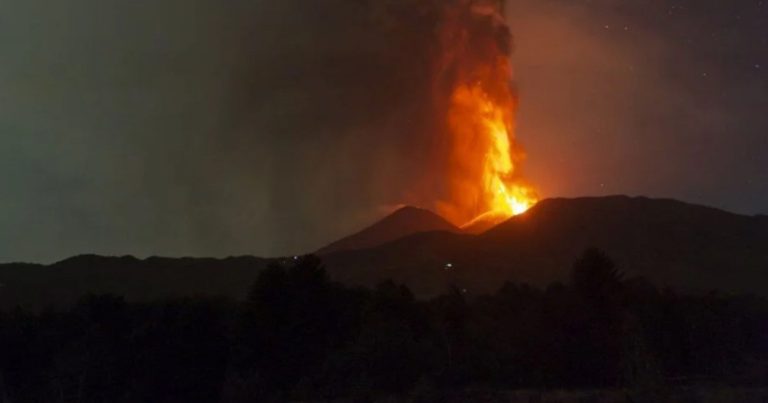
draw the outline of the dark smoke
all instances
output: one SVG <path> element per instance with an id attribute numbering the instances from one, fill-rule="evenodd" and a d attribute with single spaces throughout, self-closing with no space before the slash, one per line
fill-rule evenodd
<path id="1" fill-rule="evenodd" d="M 448 145 L 440 142 L 445 113 L 434 101 L 435 70 L 444 56 L 439 42 L 440 26 L 447 7 L 468 10 L 472 5 L 467 1 L 398 0 L 390 2 L 335 0 L 316 5 L 293 1 L 271 4 L 263 14 L 277 17 L 276 28 L 255 24 L 227 45 L 236 44 L 238 59 L 232 63 L 234 70 L 227 73 L 228 91 L 220 121 L 228 126 L 203 140 L 199 154 L 191 155 L 178 170 L 193 204 L 191 213 L 194 236 L 212 236 L 193 248 L 227 245 L 226 250 L 263 253 L 295 253 L 319 246 L 338 230 L 339 235 L 401 203 L 430 207 L 444 189 L 444 160 Z M 491 17 L 475 23 L 474 37 L 499 34 Z M 264 39 L 263 32 L 279 31 L 272 42 Z M 198 155 L 212 159 L 199 164 Z M 441 82 L 449 89 L 453 78 Z M 157 183 L 157 192 L 167 184 Z"/>
<path id="2" fill-rule="evenodd" d="M 189 255 L 278 254 L 306 251 L 358 228 L 400 202 L 427 206 L 439 191 L 440 124 L 433 100 L 434 65 L 441 52 L 436 32 L 446 7 L 462 4 L 457 0 L 291 0 L 271 1 L 161 0 L 141 3 L 118 0 L 73 0 L 65 2 L 10 0 L 0 3 L 0 156 L 4 175 L 0 176 L 0 260 L 53 261 L 76 253 Z M 610 193 L 634 193 L 678 197 L 754 213 L 768 203 L 764 157 L 766 150 L 766 90 L 763 14 L 742 12 L 748 1 L 683 0 L 671 17 L 665 3 L 626 1 L 513 0 L 506 7 L 515 43 L 492 19 L 478 20 L 477 31 L 495 35 L 493 42 L 512 50 L 520 97 L 519 136 L 528 152 L 525 175 L 547 196 Z"/>
<path id="3" fill-rule="evenodd" d="M 48 217 L 16 217 L 15 224 L 32 228 L 33 235 L 22 241 L 29 249 L 4 252 L 3 259 L 38 258 L 36 236 L 52 245 L 46 260 L 81 252 L 181 255 L 270 254 L 306 251 L 399 203 L 428 203 L 425 178 L 434 176 L 436 122 L 432 97 L 433 71 L 439 52 L 437 30 L 443 8 L 460 2 L 420 0 L 374 1 L 353 0 L 256 2 L 162 1 L 152 5 L 78 0 L 74 4 L 51 7 L 48 19 L 40 22 L 52 31 L 31 40 L 48 41 L 55 37 L 67 51 L 19 59 L 13 75 L 32 68 L 42 74 L 55 66 L 61 70 L 54 93 L 32 105 L 48 115 L 60 114 L 62 119 L 35 130 L 51 144 L 51 174 L 45 174 L 45 187 L 57 204 L 33 201 Z M 35 6 L 19 4 L 16 14 L 36 15 Z M 26 188 L 20 198 L 38 199 L 41 190 Z M 68 101 L 77 93 L 77 103 Z"/>

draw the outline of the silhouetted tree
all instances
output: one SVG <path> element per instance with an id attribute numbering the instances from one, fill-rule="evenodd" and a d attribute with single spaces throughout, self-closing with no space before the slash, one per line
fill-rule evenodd
<path id="1" fill-rule="evenodd" d="M 601 251 L 589 250 L 574 263 L 570 284 L 553 283 L 544 289 L 508 283 L 495 295 L 471 296 L 458 288 L 428 301 L 416 299 L 407 287 L 386 281 L 374 289 L 352 288 L 330 282 L 319 259 L 312 256 L 288 259 L 263 271 L 252 285 L 246 302 L 203 298 L 189 298 L 133 304 L 118 296 L 87 296 L 69 309 L 31 313 L 20 311 L 0 312 L 0 399 L 12 402 L 80 401 L 224 402 L 349 400 L 368 401 L 385 397 L 426 401 L 500 400 L 499 394 L 473 395 L 473 385 L 497 391 L 537 388 L 623 388 L 635 402 L 663 401 L 671 387 L 707 383 L 768 387 L 768 301 L 764 298 L 721 295 L 682 295 L 669 290 L 660 291 L 643 279 L 624 280 L 614 265 Z"/>
<path id="2" fill-rule="evenodd" d="M 369 295 L 362 309 L 362 322 L 358 334 L 348 346 L 334 355 L 326 368 L 327 384 L 337 390 L 347 390 L 357 399 L 370 399 L 376 396 L 395 394 L 411 389 L 426 372 L 432 369 L 430 365 L 437 353 L 433 344 L 426 317 L 421 306 L 407 287 L 388 281 L 381 284 Z"/>
<path id="3" fill-rule="evenodd" d="M 286 394 L 300 382 L 309 382 L 320 370 L 330 350 L 349 339 L 350 323 L 355 321 L 354 315 L 348 315 L 350 294 L 329 282 L 320 260 L 316 256 L 309 255 L 297 258 L 285 265 L 273 265 L 260 274 L 250 291 L 241 325 L 240 342 L 236 368 L 280 395 Z"/>
<path id="4" fill-rule="evenodd" d="M 571 284 L 582 302 L 581 313 L 576 313 L 579 319 L 570 323 L 568 330 L 571 335 L 570 341 L 579 354 L 571 355 L 569 371 L 577 383 L 604 386 L 617 383 L 622 377 L 622 356 L 624 349 L 624 310 L 622 304 L 622 285 L 623 275 L 615 266 L 614 262 L 598 249 L 590 248 L 574 263 L 571 275 Z"/>
<path id="5" fill-rule="evenodd" d="M 577 260 L 574 264 L 571 275 L 571 283 L 578 293 L 587 299 L 596 300 L 614 295 L 620 286 L 623 279 L 623 274 L 616 267 L 614 262 L 603 252 L 595 248 L 589 248 Z"/>

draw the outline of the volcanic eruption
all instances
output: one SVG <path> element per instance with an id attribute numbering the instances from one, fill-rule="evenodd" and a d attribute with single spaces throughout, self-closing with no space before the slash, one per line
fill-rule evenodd
<path id="1" fill-rule="evenodd" d="M 512 85 L 512 68 L 509 58 L 512 48 L 510 31 L 503 16 L 503 2 L 496 0 L 457 0 L 444 7 L 438 27 L 438 56 L 435 63 L 433 89 L 436 109 L 443 120 L 441 130 L 448 153 L 445 157 L 445 194 L 435 205 L 437 212 L 458 226 L 471 227 L 480 222 L 495 223 L 524 212 L 538 201 L 537 192 L 520 176 L 520 167 L 525 155 L 515 136 L 515 115 L 517 107 L 517 97 Z"/>

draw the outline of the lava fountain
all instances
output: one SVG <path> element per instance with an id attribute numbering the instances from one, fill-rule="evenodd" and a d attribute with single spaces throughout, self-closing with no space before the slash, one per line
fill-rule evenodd
<path id="1" fill-rule="evenodd" d="M 440 26 L 440 57 L 436 67 L 435 97 L 445 119 L 442 132 L 447 136 L 449 154 L 447 158 L 447 197 L 436 204 L 438 212 L 455 223 L 467 227 L 483 222 L 495 223 L 526 211 L 538 201 L 537 192 L 520 176 L 520 166 L 526 155 L 515 139 L 515 115 L 517 107 L 517 98 L 512 85 L 512 70 L 509 57 L 511 52 L 511 35 L 503 17 L 503 2 L 496 0 L 456 0 L 452 6 L 446 7 Z"/>

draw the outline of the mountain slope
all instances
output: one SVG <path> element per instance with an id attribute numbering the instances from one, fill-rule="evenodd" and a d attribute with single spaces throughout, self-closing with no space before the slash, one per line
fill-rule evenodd
<path id="1" fill-rule="evenodd" d="M 764 216 L 751 217 L 676 201 L 616 196 L 612 197 L 544 200 L 522 215 L 513 218 L 479 235 L 464 233 L 429 211 L 411 208 L 400 210 L 359 233 L 336 242 L 321 250 L 323 260 L 332 278 L 350 284 L 373 285 L 388 279 L 407 284 L 420 297 L 435 295 L 454 285 L 469 292 L 495 292 L 505 281 L 524 282 L 545 286 L 554 281 L 567 281 L 572 263 L 587 247 L 599 247 L 608 253 L 628 277 L 643 276 L 659 285 L 688 290 L 715 289 L 768 295 L 768 219 Z M 128 300 L 141 301 L 201 295 L 243 298 L 260 271 L 275 259 L 240 257 L 222 259 L 105 257 L 82 255 L 47 266 L 30 264 L 0 264 L 0 309 L 16 306 L 38 309 L 48 306 L 62 308 L 87 293 L 124 295 Z"/>
<path id="2" fill-rule="evenodd" d="M 461 232 L 461 230 L 438 215 L 428 210 L 407 206 L 396 211 L 370 226 L 354 234 L 341 239 L 320 249 L 316 253 L 322 255 L 345 250 L 353 250 L 374 247 L 415 233 L 435 231 Z"/>
<path id="3" fill-rule="evenodd" d="M 49 265 L 26 264 L 20 263 L 0 264 L 0 308 L 19 306 L 32 309 L 51 308 L 64 308 L 86 294 L 111 294 L 123 296 L 130 301 L 144 301 L 193 296 L 223 296 L 235 298 L 244 298 L 248 289 L 262 269 L 267 266 L 270 260 L 251 257 L 232 257 L 224 259 L 200 258 L 170 258 L 152 257 L 142 260 L 131 256 L 119 257 L 105 257 L 93 255 L 81 255 Z"/>
<path id="4" fill-rule="evenodd" d="M 611 197 L 544 200 L 525 214 L 513 218 L 477 236 L 446 233 L 417 234 L 373 248 L 334 253 L 324 257 L 332 275 L 343 281 L 361 284 L 372 284 L 387 278 L 406 283 L 419 295 L 430 295 L 444 291 L 451 284 L 473 291 L 483 292 L 494 291 L 507 280 L 545 285 L 552 281 L 566 281 L 572 263 L 587 247 L 598 247 L 606 251 L 629 276 L 644 276 L 660 285 L 695 290 L 717 289 L 768 294 L 768 226 L 762 218 L 734 214 L 715 209 L 675 201 L 615 196 Z"/>

